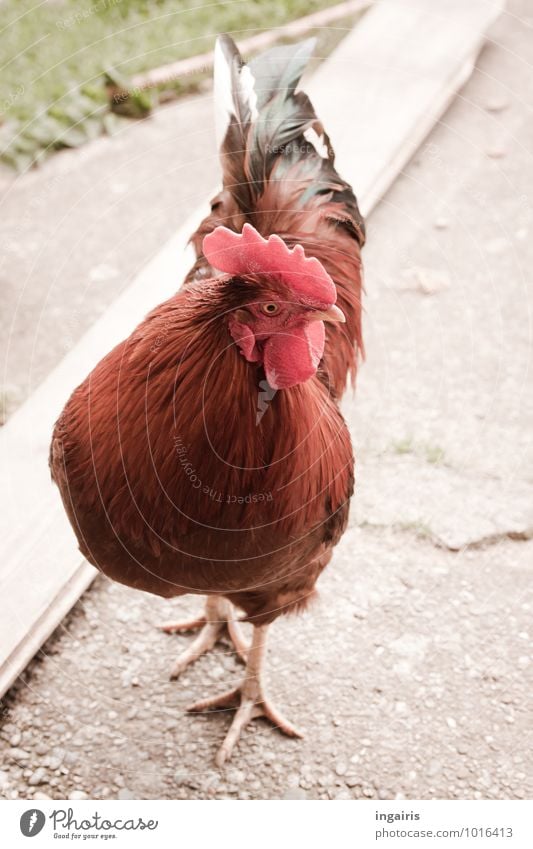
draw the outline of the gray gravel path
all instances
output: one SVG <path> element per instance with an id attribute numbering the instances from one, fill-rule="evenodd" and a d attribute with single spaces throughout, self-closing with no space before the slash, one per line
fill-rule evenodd
<path id="1" fill-rule="evenodd" d="M 499 22 L 474 76 L 368 223 L 366 320 L 367 358 L 355 397 L 344 404 L 358 454 L 357 489 L 350 527 L 320 583 L 321 599 L 306 616 L 278 621 L 272 629 L 269 663 L 271 689 L 281 708 L 308 733 L 303 741 L 288 740 L 261 721 L 247 731 L 231 763 L 219 772 L 212 758 L 228 726 L 228 715 L 190 717 L 183 710 L 191 701 L 226 689 L 242 672 L 229 647 L 220 647 L 175 682 L 168 681 L 169 666 L 191 637 L 163 635 L 157 622 L 196 612 L 199 600 L 188 598 L 169 603 L 97 579 L 5 700 L 0 728 L 0 792 L 8 797 L 95 798 L 528 798 L 532 796 L 531 739 L 533 515 L 530 269 L 533 265 L 532 72 L 527 63 L 530 33 L 519 17 L 527 5 L 515 1 L 511 15 Z"/>

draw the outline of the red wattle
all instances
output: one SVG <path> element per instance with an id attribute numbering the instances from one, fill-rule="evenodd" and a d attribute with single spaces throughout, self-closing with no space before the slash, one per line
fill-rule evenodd
<path id="1" fill-rule="evenodd" d="M 311 321 L 285 332 L 281 331 L 269 338 L 265 344 L 263 361 L 266 375 L 269 385 L 274 389 L 285 389 L 306 381 L 315 374 L 323 354 L 325 341 L 325 330 L 323 321 Z"/>

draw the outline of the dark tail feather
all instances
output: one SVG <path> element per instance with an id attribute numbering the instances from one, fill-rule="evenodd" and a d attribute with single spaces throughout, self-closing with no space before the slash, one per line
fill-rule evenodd
<path id="1" fill-rule="evenodd" d="M 258 110 L 262 109 L 273 95 L 282 91 L 286 96 L 293 94 L 313 52 L 316 42 L 315 37 L 295 45 L 286 45 L 273 48 L 250 61 L 249 68 L 256 82 L 255 89 L 257 96 L 257 106 Z"/>
<path id="2" fill-rule="evenodd" d="M 305 94 L 294 92 L 314 48 L 315 38 L 299 44 L 276 47 L 257 57 L 246 66 L 232 38 L 224 34 L 217 41 L 215 52 L 215 109 L 217 132 L 221 155 L 225 188 L 229 189 L 243 212 L 251 211 L 257 198 L 270 176 L 273 164 L 282 152 L 312 126 L 317 119 L 312 106 Z"/>

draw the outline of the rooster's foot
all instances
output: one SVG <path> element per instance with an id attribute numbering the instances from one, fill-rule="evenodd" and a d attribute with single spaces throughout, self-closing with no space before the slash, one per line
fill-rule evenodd
<path id="1" fill-rule="evenodd" d="M 186 709 L 190 712 L 199 712 L 237 708 L 236 713 L 226 737 L 215 758 L 216 765 L 221 768 L 225 762 L 231 758 L 232 752 L 244 729 L 254 718 L 265 717 L 283 733 L 291 737 L 303 737 L 302 732 L 289 722 L 267 698 L 263 696 L 255 697 L 247 694 L 246 681 L 243 685 L 219 696 L 213 697 L 199 702 Z"/>
<path id="2" fill-rule="evenodd" d="M 265 717 L 281 731 L 290 737 L 303 737 L 302 733 L 285 718 L 265 695 L 262 684 L 262 671 L 266 640 L 266 626 L 254 626 L 252 643 L 247 654 L 246 677 L 240 686 L 224 694 L 203 700 L 189 707 L 188 712 L 200 712 L 236 708 L 236 713 L 226 737 L 215 758 L 216 764 L 220 767 L 229 759 L 243 729 L 256 717 Z"/>
<path id="3" fill-rule="evenodd" d="M 218 641 L 228 636 L 239 658 L 246 662 L 248 646 L 237 620 L 231 603 L 226 599 L 216 596 L 206 598 L 206 615 L 190 621 L 166 623 L 161 628 L 167 633 L 181 633 L 200 628 L 202 629 L 194 641 L 178 658 L 171 671 L 171 679 L 177 678 L 187 667 L 201 656 L 212 649 Z"/>

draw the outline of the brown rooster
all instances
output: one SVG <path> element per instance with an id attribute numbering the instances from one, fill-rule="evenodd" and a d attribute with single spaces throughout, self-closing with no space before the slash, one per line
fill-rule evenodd
<path id="1" fill-rule="evenodd" d="M 263 687 L 262 672 L 267 628 L 279 615 L 304 608 L 346 525 L 353 480 L 353 448 L 337 402 L 361 352 L 361 249 L 365 231 L 352 190 L 335 172 L 333 150 L 306 94 L 295 90 L 315 42 L 274 48 L 245 66 L 233 41 L 224 35 L 217 42 L 215 61 L 215 102 L 219 108 L 223 189 L 192 239 L 198 259 L 178 294 L 152 311 L 130 336 L 111 351 L 73 393 L 55 427 L 51 449 L 51 470 L 84 556 L 108 577 L 134 588 L 169 598 L 188 593 L 206 594 L 205 615 L 193 622 L 165 625 L 167 631 L 202 630 L 174 667 L 174 676 L 212 647 L 226 629 L 247 666 L 241 687 L 190 707 L 194 711 L 233 706 L 238 709 L 216 760 L 220 766 L 229 756 L 245 724 L 263 714 L 288 735 L 300 735 L 269 700 Z M 244 644 L 232 606 L 242 609 L 254 628 L 251 646 Z"/>

